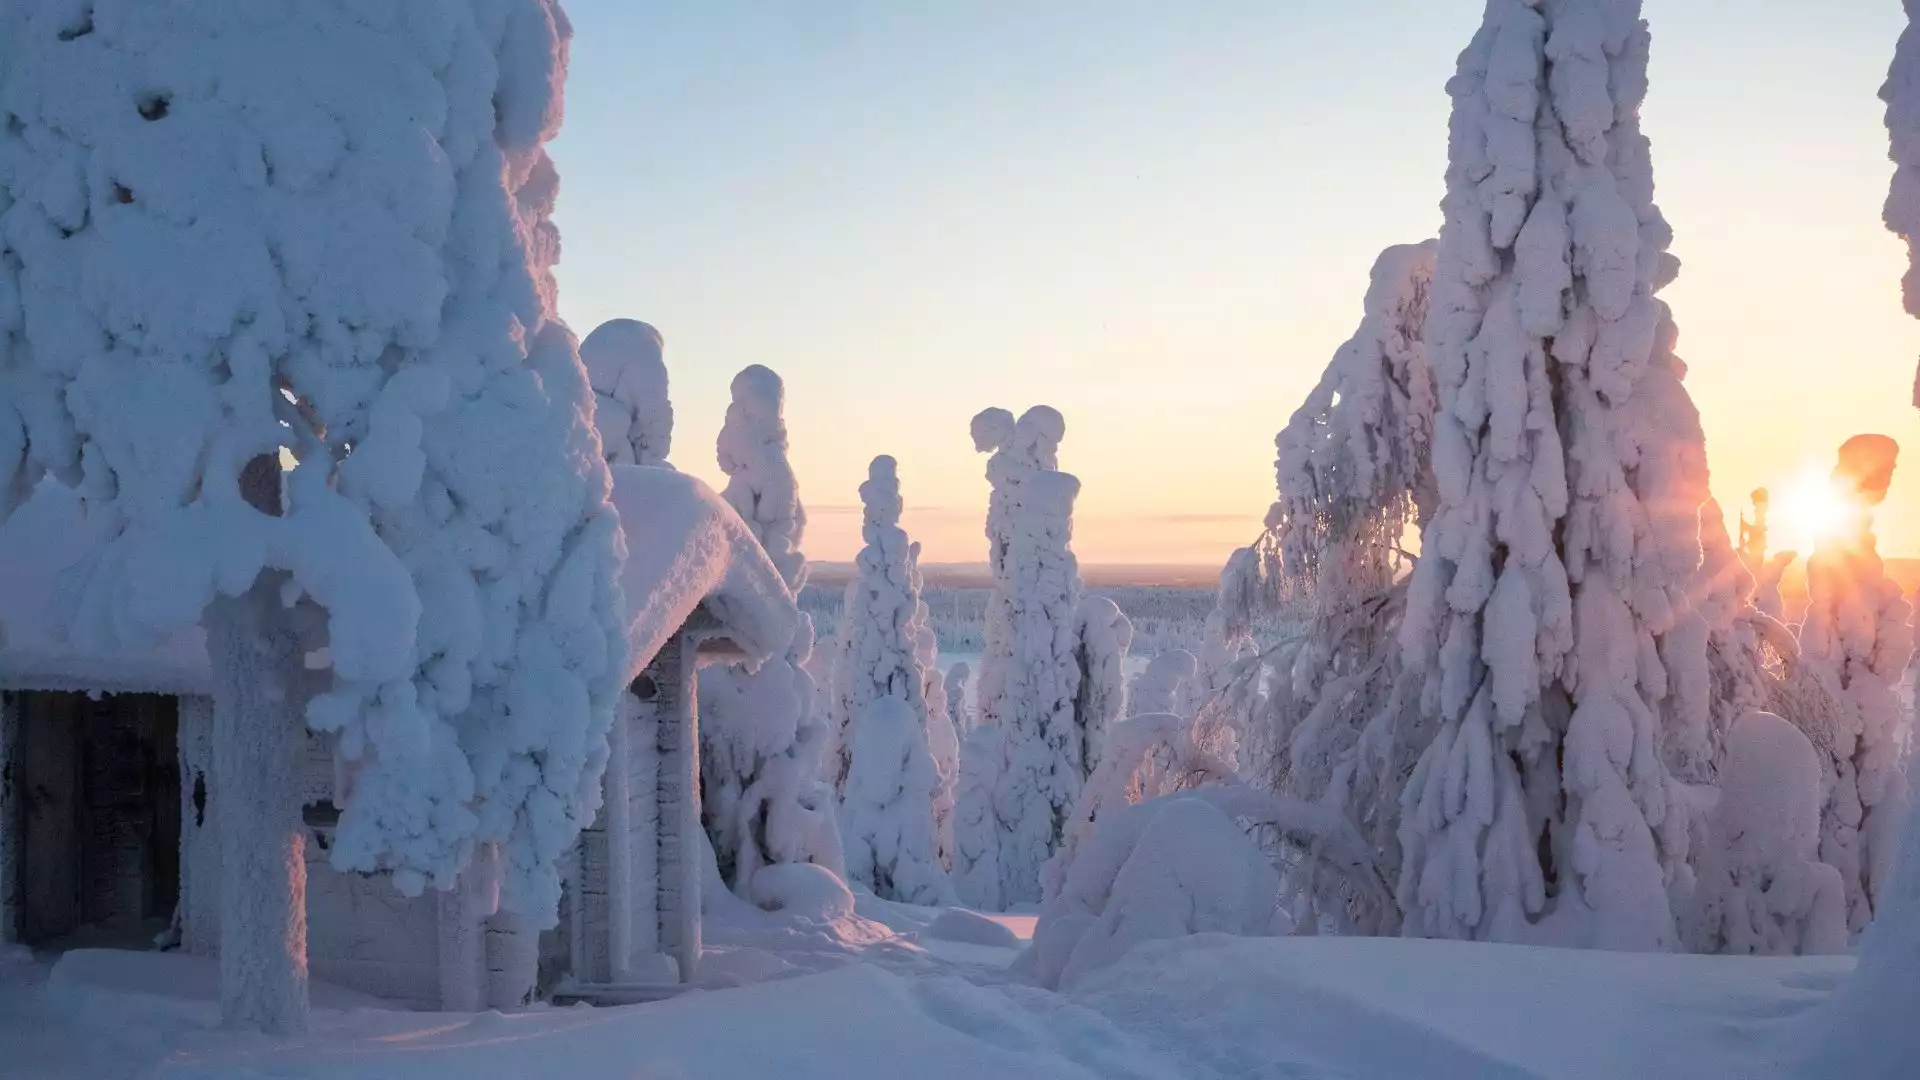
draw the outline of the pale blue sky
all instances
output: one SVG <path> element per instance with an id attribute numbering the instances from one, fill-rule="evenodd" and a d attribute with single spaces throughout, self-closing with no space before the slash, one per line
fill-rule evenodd
<path id="1" fill-rule="evenodd" d="M 1216 561 L 1252 535 L 1272 493 L 1272 437 L 1356 322 L 1369 264 L 1384 245 L 1421 239 L 1438 226 L 1448 104 L 1443 87 L 1483 8 L 1477 0 L 1049 0 L 1037 3 L 906 0 L 570 0 L 576 35 L 561 140 L 562 312 L 580 335 L 614 315 L 654 321 L 666 337 L 678 416 L 675 463 L 717 481 L 712 449 L 733 372 L 757 361 L 787 377 L 793 457 L 814 522 L 807 550 L 816 558 L 847 559 L 857 545 L 856 488 L 873 453 L 898 456 L 913 530 L 937 561 L 978 560 L 986 489 L 966 422 L 982 406 L 1056 405 L 1069 421 L 1061 464 L 1084 480 L 1075 545 L 1087 561 Z M 1876 91 L 1903 20 L 1898 0 L 1645 0 L 1656 43 L 1647 116 L 1661 198 L 1687 269 L 1670 290 L 1724 502 L 1786 479 L 1858 429 L 1915 436 L 1907 400 L 1920 331 L 1899 313 L 1900 245 L 1877 222 L 1889 169 Z M 1883 534 L 1892 551 L 1920 549 L 1920 506 L 1897 486 Z"/>

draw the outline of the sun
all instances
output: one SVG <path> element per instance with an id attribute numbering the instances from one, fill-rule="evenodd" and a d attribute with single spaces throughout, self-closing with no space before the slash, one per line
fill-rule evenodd
<path id="1" fill-rule="evenodd" d="M 1771 546 L 1776 551 L 1794 550 L 1805 556 L 1810 554 L 1821 540 L 1835 535 L 1845 529 L 1852 516 L 1852 509 L 1847 498 L 1836 486 L 1825 469 L 1813 464 L 1804 467 L 1788 481 L 1776 488 L 1768 521 L 1773 534 Z"/>

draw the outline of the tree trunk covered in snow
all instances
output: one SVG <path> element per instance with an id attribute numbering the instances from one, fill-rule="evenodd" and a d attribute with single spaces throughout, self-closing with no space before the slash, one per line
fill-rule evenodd
<path id="1" fill-rule="evenodd" d="M 280 593 L 287 576 L 265 572 L 240 597 L 219 597 L 206 609 L 207 644 L 214 683 L 214 772 L 210 786 L 220 848 L 219 993 L 224 1025 L 279 1034 L 303 1033 L 307 1025 L 308 991 L 304 833 L 296 800 L 296 766 L 305 731 L 298 676 L 301 648 Z M 279 467 L 274 457 L 255 458 L 241 475 L 242 494 L 256 510 L 279 514 Z"/>

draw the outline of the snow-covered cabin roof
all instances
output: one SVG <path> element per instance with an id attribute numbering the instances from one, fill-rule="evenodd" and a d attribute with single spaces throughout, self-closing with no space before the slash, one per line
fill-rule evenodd
<path id="1" fill-rule="evenodd" d="M 622 518 L 628 552 L 620 579 L 626 599 L 631 681 L 702 604 L 720 624 L 719 632 L 754 661 L 786 649 L 797 627 L 798 609 L 785 583 L 737 514 L 703 482 L 665 468 L 614 466 L 613 501 Z M 203 631 L 195 627 L 150 650 L 112 654 L 80 652 L 56 636 L 58 578 L 104 541 L 104 523 L 87 515 L 74 492 L 48 481 L 0 527 L 0 688 L 189 694 L 210 692 L 210 673 Z"/>
<path id="2" fill-rule="evenodd" d="M 210 692 L 210 674 L 203 631 L 196 627 L 167 639 L 156 648 L 109 653 L 80 652 L 56 635 L 60 574 L 86 557 L 105 540 L 106 521 L 87 514 L 76 493 L 50 479 L 41 483 L 28 501 L 0 524 L 0 688 L 22 690 L 77 690 L 190 694 Z"/>
<path id="3" fill-rule="evenodd" d="M 613 501 L 621 516 L 628 552 L 620 579 L 628 607 L 629 681 L 637 675 L 702 604 L 720 623 L 725 636 L 751 660 L 762 660 L 788 647 L 797 628 L 799 613 L 792 594 L 762 548 L 735 511 L 702 481 L 670 468 L 613 466 Z"/>

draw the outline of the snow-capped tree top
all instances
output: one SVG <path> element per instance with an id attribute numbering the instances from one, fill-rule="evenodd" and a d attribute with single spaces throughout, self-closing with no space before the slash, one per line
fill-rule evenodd
<path id="1" fill-rule="evenodd" d="M 1833 481 L 1845 495 L 1866 506 L 1878 506 L 1884 499 L 1890 486 L 1897 463 L 1899 448 L 1895 440 L 1887 436 L 1875 434 L 1860 434 L 1849 438 L 1838 451 L 1838 460 L 1832 475 Z"/>
<path id="2" fill-rule="evenodd" d="M 976 415 L 970 425 L 977 452 L 1004 452 L 1019 465 L 1050 470 L 1058 468 L 1058 449 L 1065 432 L 1064 417 L 1056 410 L 1044 404 L 1029 409 L 1016 421 L 1010 411 L 1000 408 L 989 408 Z"/>
<path id="3" fill-rule="evenodd" d="M 627 550 L 619 580 L 626 599 L 628 652 L 625 677 L 629 683 L 703 602 L 727 630 L 727 635 L 753 665 L 787 649 L 797 629 L 798 612 L 786 583 L 735 511 L 699 479 L 668 469 L 633 466 L 613 467 L 613 502 L 621 517 Z"/>
<path id="4" fill-rule="evenodd" d="M 886 455 L 879 455 L 870 462 L 868 479 L 860 485 L 859 492 L 863 505 L 866 522 L 870 526 L 893 527 L 898 525 L 903 509 L 903 504 L 895 459 Z"/>
<path id="5" fill-rule="evenodd" d="M 147 647 L 196 623 L 216 594 L 240 595 L 269 568 L 289 573 L 288 603 L 304 595 L 324 614 L 330 686 L 310 702 L 308 723 L 333 734 L 343 766 L 343 818 L 330 856 L 342 870 L 391 870 L 402 891 L 451 882 L 479 840 L 504 844 L 503 903 L 521 912 L 550 915 L 559 892 L 553 864 L 596 808 L 623 647 L 614 574 L 618 529 L 588 418 L 591 398 L 571 336 L 555 315 L 553 205 L 558 179 L 543 144 L 558 128 L 570 26 L 551 0 L 423 0 L 403 5 L 229 6 L 158 0 L 141 5 L 17 4 L 0 11 L 0 89 L 11 123 L 0 137 L 0 197 L 8 219 L 0 275 L 0 516 L 44 469 L 78 488 L 102 528 L 102 544 L 64 576 L 66 633 L 85 652 Z M 286 445 L 297 460 L 278 517 L 250 507 L 239 488 L 243 468 Z"/>
<path id="6" fill-rule="evenodd" d="M 732 400 L 717 442 L 718 462 L 730 478 L 723 494 L 760 541 L 793 590 L 803 587 L 807 561 L 800 550 L 807 519 L 798 494 L 797 481 L 787 457 L 787 433 L 783 417 L 784 389 L 781 377 L 762 365 L 752 365 L 742 370 L 731 383 Z"/>
<path id="7" fill-rule="evenodd" d="M 612 319 L 600 325 L 581 343 L 580 354 L 596 397 L 596 421 L 608 461 L 613 464 L 664 465 L 670 452 L 673 421 L 668 375 L 663 356 L 663 338 L 652 325 L 629 319 Z"/>

